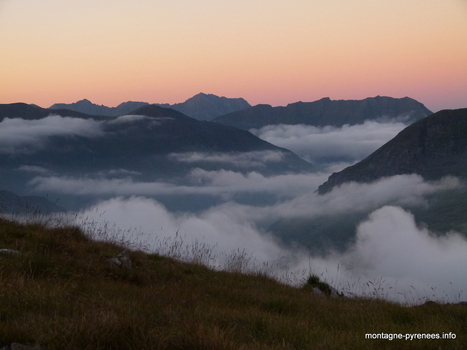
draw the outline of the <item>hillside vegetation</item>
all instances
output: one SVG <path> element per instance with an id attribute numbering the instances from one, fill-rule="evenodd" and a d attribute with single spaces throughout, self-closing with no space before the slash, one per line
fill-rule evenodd
<path id="1" fill-rule="evenodd" d="M 38 224 L 22 224 L 0 219 L 0 248 L 14 251 L 0 251 L 0 347 L 14 342 L 29 345 L 40 345 L 45 349 L 374 349 L 461 349 L 466 342 L 467 305 L 441 305 L 433 303 L 409 307 L 378 300 L 354 298 L 333 298 L 315 294 L 308 287 L 297 288 L 279 283 L 261 273 L 245 275 L 240 273 L 211 270 L 201 265 L 184 263 L 165 257 L 136 250 L 128 250 L 131 266 L 118 265 L 108 260 L 128 248 L 122 243 L 108 243 L 92 241 L 79 229 L 74 227 L 47 228 Z M 365 340 L 365 333 L 389 333 L 456 333 L 456 339 L 432 340 Z"/>

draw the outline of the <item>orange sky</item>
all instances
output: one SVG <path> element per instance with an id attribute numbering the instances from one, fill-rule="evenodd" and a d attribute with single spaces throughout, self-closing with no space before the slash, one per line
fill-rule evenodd
<path id="1" fill-rule="evenodd" d="M 263 103 L 282 105 L 298 101 L 311 101 L 324 97 L 335 99 L 357 99 L 379 95 L 415 98 L 433 110 L 467 107 L 467 0 L 394 0 L 390 1 L 356 0 L 349 1 L 335 0 L 221 0 L 141 0 L 132 2 L 120 0 L 0 0 L 0 103 L 27 102 L 47 107 L 56 102 L 70 103 L 86 97 L 95 103 L 113 106 L 128 100 L 167 103 L 181 102 L 199 92 L 231 97 L 243 97 L 253 104 Z"/>

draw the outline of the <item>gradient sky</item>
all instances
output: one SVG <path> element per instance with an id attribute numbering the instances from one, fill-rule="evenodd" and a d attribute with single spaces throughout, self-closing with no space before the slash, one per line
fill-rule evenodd
<path id="1" fill-rule="evenodd" d="M 47 107 L 56 102 L 70 103 L 86 97 L 95 103 L 113 106 L 128 100 L 164 103 L 181 102 L 201 91 L 229 97 L 243 97 L 252 104 L 264 103 L 281 106 L 298 101 L 312 101 L 324 97 L 335 99 L 358 99 L 379 95 L 415 98 L 432 110 L 467 107 L 467 0 L 459 0 L 204 0 L 0 0 L 0 103 L 25 102 Z"/>

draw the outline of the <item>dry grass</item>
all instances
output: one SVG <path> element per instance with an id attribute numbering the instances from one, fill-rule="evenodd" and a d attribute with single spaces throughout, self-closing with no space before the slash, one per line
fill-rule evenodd
<path id="1" fill-rule="evenodd" d="M 381 300 L 330 298 L 313 294 L 308 288 L 296 288 L 276 282 L 263 274 L 242 274 L 242 263 L 232 258 L 232 272 L 215 271 L 200 264 L 181 262 L 174 259 L 135 250 L 129 251 L 133 266 L 129 269 L 114 265 L 106 260 L 117 255 L 126 247 L 116 243 L 91 241 L 80 229 L 72 227 L 46 228 L 42 225 L 22 224 L 0 220 L 0 248 L 18 249 L 21 254 L 0 254 L 0 346 L 15 342 L 26 344 L 40 344 L 47 349 L 286 349 L 462 349 L 467 342 L 467 305 L 429 305 L 406 307 Z M 364 340 L 365 333 L 431 333 L 454 332 L 458 337 L 454 340 Z M 198 251 L 203 251 L 204 247 L 193 247 Z"/>

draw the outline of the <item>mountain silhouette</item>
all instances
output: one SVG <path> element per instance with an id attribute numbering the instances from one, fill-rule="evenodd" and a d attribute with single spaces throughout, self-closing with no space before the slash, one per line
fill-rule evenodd
<path id="1" fill-rule="evenodd" d="M 32 120 L 41 119 L 53 114 L 58 115 L 74 117 L 86 119 L 92 118 L 93 119 L 103 119 L 102 116 L 90 115 L 77 111 L 65 109 L 59 109 L 59 108 L 51 110 L 42 108 L 41 107 L 24 103 L 13 103 L 11 104 L 0 104 L 0 122 L 7 118 L 18 118 L 26 120 Z"/>
<path id="2" fill-rule="evenodd" d="M 109 107 L 102 105 L 98 105 L 93 103 L 87 99 L 83 99 L 74 103 L 68 104 L 62 103 L 58 103 L 53 105 L 48 109 L 58 110 L 56 109 L 70 110 L 90 115 L 109 116 L 118 116 L 130 113 L 132 111 L 140 107 L 149 104 L 145 102 L 136 102 L 130 101 L 122 103 L 116 107 Z"/>
<path id="3" fill-rule="evenodd" d="M 182 103 L 179 103 L 171 105 L 164 105 L 162 106 L 174 109 L 186 115 L 199 120 L 211 120 L 222 115 L 236 111 L 247 109 L 252 106 L 247 101 L 242 98 L 231 98 L 221 97 L 211 94 L 200 93 Z"/>
<path id="4" fill-rule="evenodd" d="M 339 127 L 348 124 L 361 124 L 368 120 L 384 121 L 397 120 L 409 124 L 432 113 L 422 104 L 408 97 L 398 99 L 378 96 L 361 100 L 333 100 L 325 98 L 312 102 L 297 102 L 284 107 L 273 107 L 269 105 L 259 105 L 240 111 L 234 112 L 218 117 L 213 121 L 247 130 L 255 128 L 256 129 L 269 125 L 278 124 L 287 124 L 291 125 L 300 124 L 319 126 L 325 126 L 330 125 Z"/>
<path id="5" fill-rule="evenodd" d="M 182 103 L 170 104 L 161 104 L 155 103 L 154 105 L 162 107 L 174 109 L 186 115 L 199 120 L 211 120 L 219 116 L 235 111 L 245 109 L 251 107 L 249 103 L 242 98 L 231 98 L 221 97 L 211 94 L 199 93 Z M 84 99 L 67 105 L 62 103 L 52 105 L 49 109 L 66 109 L 91 115 L 110 116 L 118 116 L 131 113 L 135 109 L 150 104 L 146 102 L 136 102 L 130 101 L 122 103 L 116 107 L 110 107 L 95 104 L 86 99 Z"/>

